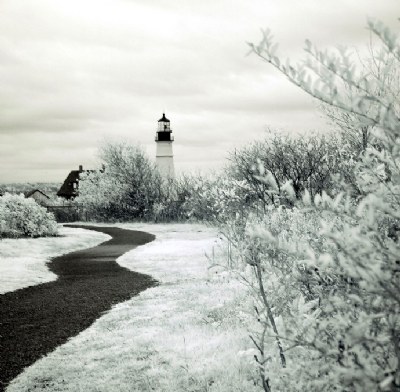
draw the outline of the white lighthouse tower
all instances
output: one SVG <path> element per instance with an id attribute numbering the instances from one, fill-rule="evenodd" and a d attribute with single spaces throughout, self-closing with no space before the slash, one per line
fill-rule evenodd
<path id="1" fill-rule="evenodd" d="M 158 168 L 160 172 L 164 178 L 174 178 L 174 170 L 173 155 L 172 144 L 174 140 L 170 126 L 170 121 L 165 116 L 164 112 L 162 118 L 158 122 L 158 128 L 157 133 L 155 138 L 156 144 L 156 163 Z"/>

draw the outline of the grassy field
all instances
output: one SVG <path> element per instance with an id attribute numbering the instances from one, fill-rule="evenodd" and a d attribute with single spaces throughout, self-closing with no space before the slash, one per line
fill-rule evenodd
<path id="1" fill-rule="evenodd" d="M 149 289 L 128 301 L 117 305 L 89 328 L 49 355 L 37 362 L 16 378 L 7 390 L 8 392 L 37 391 L 203 391 L 254 391 L 259 389 L 253 384 L 255 368 L 252 357 L 253 351 L 246 332 L 247 314 L 240 311 L 248 300 L 246 291 L 240 283 L 226 272 L 209 269 L 210 261 L 206 255 L 224 258 L 224 250 L 215 230 L 198 225 L 146 225 L 124 224 L 118 226 L 151 232 L 157 236 L 155 241 L 123 255 L 118 261 L 122 265 L 133 270 L 149 274 L 161 281 L 159 286 Z"/>
<path id="2" fill-rule="evenodd" d="M 58 277 L 47 269 L 46 264 L 51 258 L 74 251 L 94 246 L 110 238 L 108 235 L 92 231 L 60 227 L 59 232 L 60 236 L 56 237 L 38 238 L 10 239 L 2 239 L 0 242 L 0 294 L 26 287 L 55 280 Z"/>

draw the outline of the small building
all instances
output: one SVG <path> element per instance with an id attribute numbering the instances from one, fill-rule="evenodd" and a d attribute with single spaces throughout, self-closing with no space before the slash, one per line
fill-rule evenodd
<path id="1" fill-rule="evenodd" d="M 72 200 L 76 197 L 78 196 L 79 192 L 78 192 L 80 176 L 83 173 L 88 171 L 83 169 L 82 165 L 79 165 L 79 170 L 72 170 L 67 177 L 57 193 L 57 196 L 62 197 L 68 200 Z"/>
<path id="2" fill-rule="evenodd" d="M 40 190 L 39 189 L 35 189 L 25 193 L 25 197 L 34 199 L 37 203 L 43 206 L 47 206 L 48 205 L 50 201 L 50 197 Z"/>

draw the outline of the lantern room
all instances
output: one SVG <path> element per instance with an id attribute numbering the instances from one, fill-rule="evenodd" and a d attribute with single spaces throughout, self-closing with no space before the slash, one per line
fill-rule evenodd
<path id="1" fill-rule="evenodd" d="M 170 127 L 170 120 L 165 117 L 165 113 L 163 113 L 162 119 L 158 120 L 158 132 L 171 132 Z"/>
<path id="2" fill-rule="evenodd" d="M 174 139 L 172 135 L 171 136 L 172 131 L 170 127 L 170 120 L 165 117 L 165 113 L 164 112 L 162 117 L 158 122 L 158 128 L 156 138 L 155 137 L 156 142 L 162 141 L 169 142 L 173 141 Z"/>

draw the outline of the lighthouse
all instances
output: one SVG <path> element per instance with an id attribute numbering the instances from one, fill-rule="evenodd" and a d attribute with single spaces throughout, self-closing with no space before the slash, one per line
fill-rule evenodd
<path id="1" fill-rule="evenodd" d="M 161 174 L 165 178 L 174 178 L 174 170 L 173 155 L 172 144 L 174 140 L 170 126 L 170 121 L 165 116 L 164 112 L 162 118 L 158 122 L 158 128 L 155 139 L 156 143 L 156 164 Z"/>

